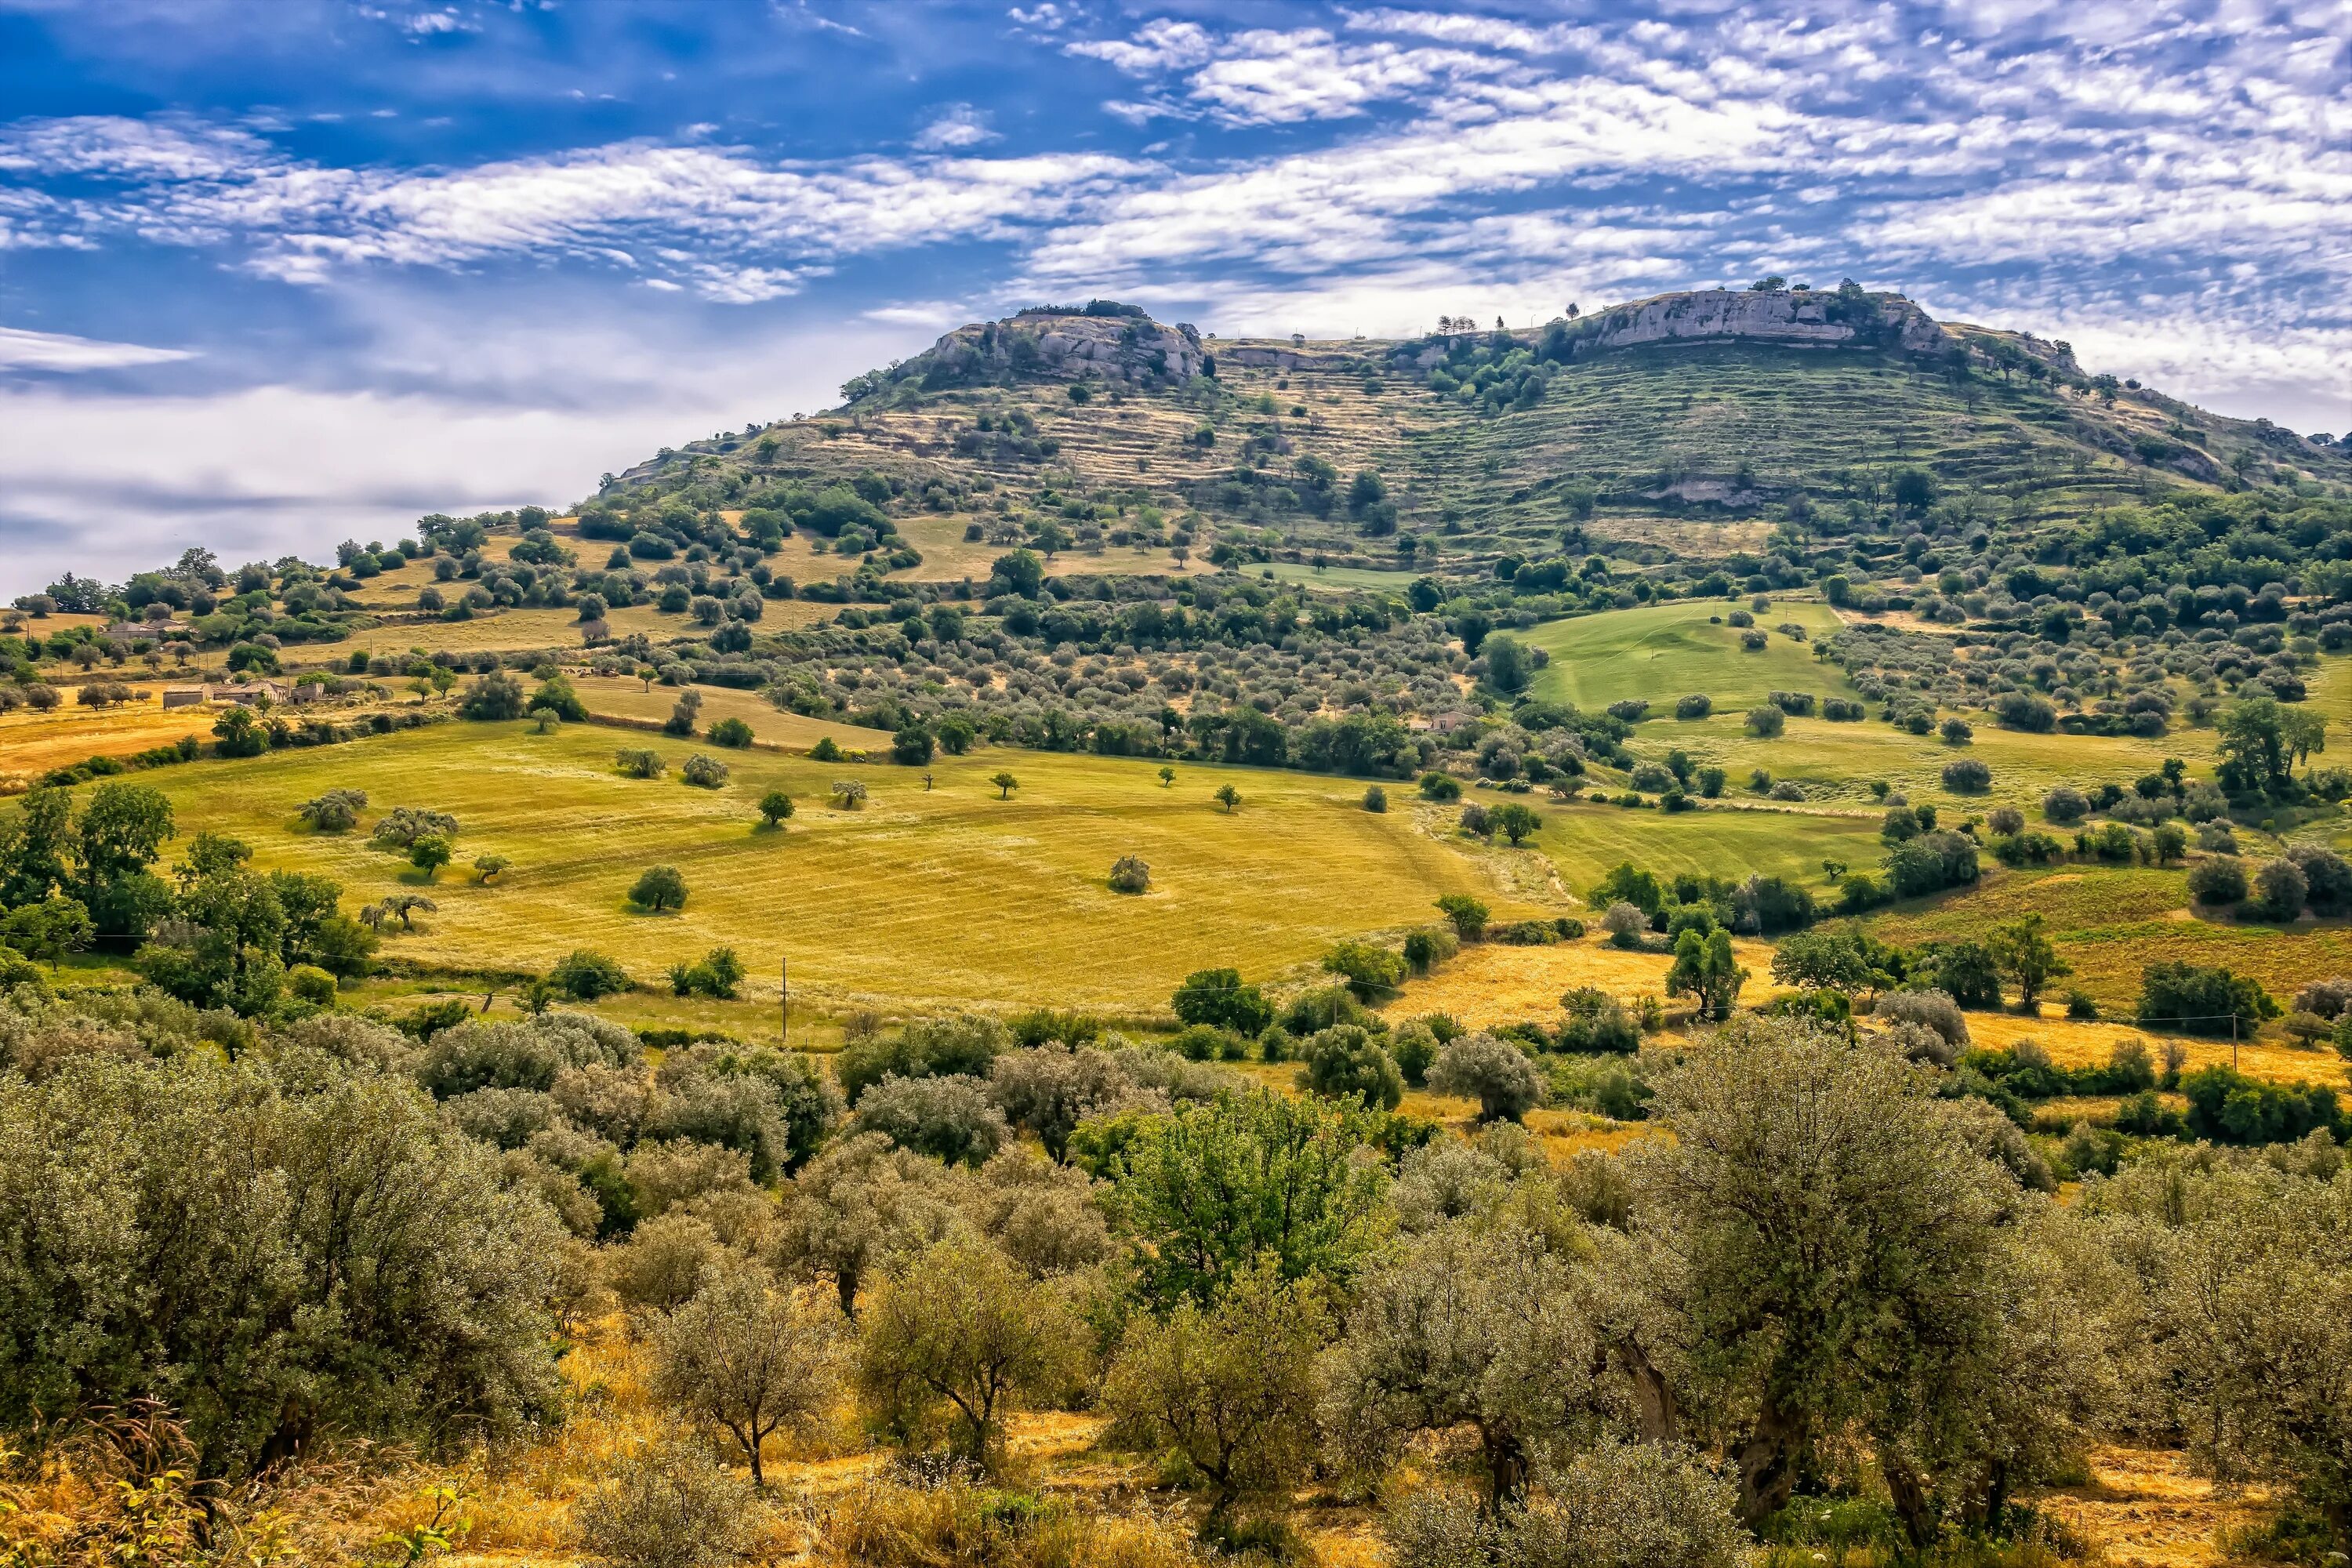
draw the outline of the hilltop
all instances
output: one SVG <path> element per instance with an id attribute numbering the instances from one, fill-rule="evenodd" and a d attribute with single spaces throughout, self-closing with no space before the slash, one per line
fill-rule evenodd
<path id="1" fill-rule="evenodd" d="M 687 444 L 614 476 L 595 500 L 607 505 L 675 496 L 705 509 L 752 506 L 775 488 L 877 477 L 926 510 L 981 521 L 991 533 L 1039 510 L 1066 525 L 1127 522 L 1137 538 L 1164 532 L 1132 521 L 1149 510 L 1241 562 L 1312 559 L 1475 571 L 1576 530 L 1591 546 L 1639 562 L 1756 552 L 1776 528 L 1822 540 L 1871 535 L 1923 509 L 1895 495 L 1898 474 L 1959 522 L 2054 522 L 2097 508 L 2258 484 L 2340 483 L 2352 477 L 2352 455 L 2269 425 L 2217 416 L 2154 390 L 2085 373 L 2063 340 L 1931 318 L 1909 299 L 1851 287 L 1672 293 L 1515 331 L 1454 319 L 1420 340 L 1222 339 L 1112 301 L 1038 310 L 950 331 L 926 351 L 850 381 L 836 410 Z"/>

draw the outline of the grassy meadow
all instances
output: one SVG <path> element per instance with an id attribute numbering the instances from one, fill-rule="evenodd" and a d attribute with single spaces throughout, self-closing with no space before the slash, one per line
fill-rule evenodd
<path id="1" fill-rule="evenodd" d="M 719 942 L 735 945 L 762 983 L 783 954 L 793 962 L 795 990 L 826 1005 L 940 1010 L 978 1002 L 1158 1010 L 1184 973 L 1234 963 L 1259 978 L 1315 959 L 1339 938 L 1423 921 L 1441 893 L 1492 890 L 1475 860 L 1421 834 L 1404 815 L 1363 812 L 1360 783 L 1288 773 L 1186 765 L 1164 790 L 1152 764 L 1127 760 L 999 751 L 939 761 L 928 793 L 919 769 L 829 764 L 769 752 L 721 752 L 734 775 L 715 792 L 683 785 L 675 769 L 696 746 L 587 725 L 540 735 L 520 723 L 448 725 L 326 748 L 167 770 L 150 776 L 173 799 L 183 836 L 205 828 L 245 838 L 263 866 L 320 869 L 339 878 L 353 905 L 399 891 L 427 891 L 441 907 L 386 946 L 386 958 L 453 970 L 541 971 L 575 946 L 613 952 L 643 982 Z M 432 886 L 360 832 L 326 837 L 299 830 L 293 813 L 302 800 L 340 785 L 369 791 L 368 820 L 398 804 L 445 809 L 459 818 L 458 860 Z M 638 874 L 656 863 L 678 867 L 692 892 L 682 913 L 633 913 L 625 898 Z M 661 780 L 625 780 L 612 766 L 615 747 L 651 744 L 672 763 Z M 1138 853 L 1152 867 L 1152 890 L 1132 898 L 1106 888 L 1112 861 Z M 761 830 L 755 802 L 775 786 L 796 796 L 800 810 L 782 834 Z M 828 807 L 832 782 L 856 777 L 872 792 L 863 811 Z M 514 862 L 497 886 L 478 885 L 464 867 L 486 852 Z M 1010 801 L 987 781 L 1002 768 L 1023 780 Z M 1244 800 L 1228 815 L 1210 796 L 1228 781 Z"/>
<path id="2" fill-rule="evenodd" d="M 1814 659 L 1814 642 L 1795 642 L 1770 629 L 1785 622 L 1802 625 L 1811 638 L 1835 632 L 1840 623 L 1829 605 L 1809 601 L 1777 601 L 1769 611 L 1756 613 L 1759 625 L 1771 635 L 1765 649 L 1751 654 L 1741 647 L 1741 629 L 1710 621 L 1735 607 L 1723 600 L 1684 601 L 1551 622 L 1523 634 L 1524 641 L 1549 654 L 1550 663 L 1534 678 L 1533 695 L 1593 710 L 1628 698 L 1645 699 L 1670 717 L 1675 700 L 1687 693 L 1707 693 L 1717 710 L 1738 711 L 1764 701 L 1769 690 L 1799 690 L 1834 695 L 1849 694 L 1842 670 Z"/>

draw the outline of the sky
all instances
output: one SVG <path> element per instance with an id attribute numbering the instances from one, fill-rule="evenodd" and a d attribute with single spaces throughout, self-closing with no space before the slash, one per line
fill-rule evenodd
<path id="1" fill-rule="evenodd" d="M 1563 310 L 1766 276 L 1904 290 L 1935 314 L 2068 339 L 2088 369 L 2132 376 L 2221 412 L 2331 433 L 2352 426 L 2352 5 L 2230 0 L 2004 0 L 1453 6 L 750 0 L 0 0 L 0 597 L 33 591 L 66 568 L 117 581 L 201 542 L 231 563 L 399 537 L 420 513 L 570 502 L 659 447 L 833 405 L 848 375 L 919 351 L 944 330 L 1032 304 L 1114 296 L 1221 334 L 1407 335 L 1450 313 L 1533 324 Z"/>

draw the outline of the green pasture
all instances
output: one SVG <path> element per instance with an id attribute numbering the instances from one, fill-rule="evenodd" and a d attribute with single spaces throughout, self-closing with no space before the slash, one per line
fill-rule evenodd
<path id="1" fill-rule="evenodd" d="M 1831 608 L 1818 602 L 1777 600 L 1769 610 L 1755 613 L 1759 626 L 1770 634 L 1766 648 L 1751 653 L 1741 647 L 1742 628 L 1710 622 L 1746 604 L 1710 600 L 1680 602 L 1576 617 L 1546 624 L 1519 635 L 1551 658 L 1531 685 L 1535 696 L 1594 710 L 1628 698 L 1647 699 L 1670 725 L 1674 702 L 1684 694 L 1706 693 L 1718 710 L 1740 711 L 1764 701 L 1771 690 L 1802 690 L 1825 695 L 1851 694 L 1842 671 L 1813 658 L 1814 640 L 1798 643 L 1770 629 L 1783 623 L 1801 624 L 1811 640 L 1833 633 L 1840 624 Z"/>
<path id="2" fill-rule="evenodd" d="M 2323 976 L 2352 973 L 2352 924 L 2305 920 L 2290 928 L 2200 916 L 2190 910 L 2184 868 L 2066 867 L 2047 871 L 2012 872 L 1993 868 L 1978 886 L 1872 918 L 1871 926 L 1883 939 L 1898 942 L 1982 940 L 1996 925 L 2039 912 L 2057 950 L 2075 973 L 2052 986 L 2053 996 L 2071 986 L 2090 992 L 2112 1017 L 2131 1017 L 2146 965 L 2168 961 L 2223 967 L 2257 978 L 2283 1004 L 2302 985 Z"/>
<path id="3" fill-rule="evenodd" d="M 1409 572 L 1354 566 L 1316 567 L 1308 563 L 1283 562 L 1244 568 L 1246 575 L 1337 590 L 1360 590 L 1402 595 L 1416 574 Z"/>
<path id="4" fill-rule="evenodd" d="M 1832 858 L 1863 868 L 1874 866 L 1883 851 L 1874 816 L 1716 806 L 1672 815 L 1654 808 L 1629 809 L 1585 798 L 1567 805 L 1529 796 L 1544 825 L 1534 840 L 1578 897 L 1608 870 L 1625 860 L 1664 874 L 1697 873 L 1738 879 L 1751 873 L 1782 876 L 1821 892 L 1826 891 L 1821 861 Z"/>
<path id="5" fill-rule="evenodd" d="M 671 963 L 728 942 L 766 985 L 780 956 L 792 959 L 795 991 L 835 1007 L 938 1008 L 976 1003 L 1158 1008 L 1186 972 L 1227 963 L 1260 978 L 1318 957 L 1336 939 L 1430 919 L 1432 900 L 1448 891 L 1494 892 L 1476 862 L 1417 829 L 1407 812 L 1364 812 L 1361 780 L 1183 764 L 1165 789 L 1150 762 L 998 750 L 938 763 L 927 792 L 921 769 L 826 764 L 773 752 L 719 752 L 734 770 L 725 787 L 707 792 L 680 783 L 676 769 L 697 746 L 599 726 L 569 726 L 544 736 L 515 724 L 449 724 L 335 746 L 158 772 L 152 780 L 174 799 L 184 848 L 194 830 L 229 832 L 251 844 L 261 866 L 324 871 L 343 882 L 351 907 L 399 891 L 425 891 L 439 903 L 416 933 L 389 940 L 384 957 L 457 970 L 541 971 L 575 946 L 613 953 L 641 981 L 657 982 Z M 432 887 L 360 832 L 330 837 L 301 831 L 294 814 L 302 800 L 340 785 L 369 792 L 367 820 L 399 804 L 445 809 L 459 818 L 458 858 Z M 682 913 L 633 913 L 625 895 L 645 868 L 677 866 L 692 890 Z M 661 780 L 623 779 L 612 766 L 615 747 L 651 744 L 672 764 Z M 1114 859 L 1132 853 L 1150 864 L 1153 889 L 1142 897 L 1111 893 L 1105 882 Z M 781 786 L 800 806 L 782 834 L 759 829 L 756 801 Z M 854 777 L 869 787 L 864 810 L 831 809 L 831 784 Z M 464 868 L 485 852 L 514 863 L 494 887 L 478 886 Z M 1023 781 L 1010 801 L 987 781 L 1002 769 Z M 1211 797 L 1228 782 L 1244 796 L 1229 816 Z"/>

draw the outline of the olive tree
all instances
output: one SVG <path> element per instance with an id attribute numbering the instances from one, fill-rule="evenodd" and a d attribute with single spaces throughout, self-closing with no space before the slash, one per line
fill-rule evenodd
<path id="1" fill-rule="evenodd" d="M 2046 1349 L 2026 1334 L 2068 1311 L 2020 1311 L 2029 1298 L 2017 1250 L 2041 1200 L 2024 1194 L 1990 1149 L 1985 1126 L 1958 1102 L 1936 1099 L 1934 1072 L 1907 1063 L 1895 1047 L 1801 1018 L 1740 1017 L 1682 1049 L 1645 1051 L 1643 1070 L 1655 1094 L 1650 1113 L 1673 1133 L 1629 1151 L 1635 1234 L 1679 1261 L 1657 1292 L 1671 1342 L 1699 1347 L 1681 1392 L 1685 1405 L 1720 1411 L 1738 1424 L 1729 1447 L 1738 1473 L 1740 1516 L 1752 1527 L 1784 1505 L 1819 1444 L 1856 1429 L 1870 1435 L 1896 1511 L 1916 1543 L 1933 1536 L 1938 1499 L 1968 1491 L 1980 1503 L 1993 1479 L 2000 1423 L 2028 1415 L 2004 1397 L 2030 1352 Z M 2051 1352 L 2050 1367 L 2080 1370 L 2077 1359 Z"/>
<path id="2" fill-rule="evenodd" d="M 542 1202 L 503 1183 L 499 1152 L 458 1131 L 405 1079 L 299 1049 L 280 1064 L 249 1052 L 232 1063 L 194 1049 L 165 1062 L 79 1054 L 38 1079 L 0 1078 L 0 1428 L 54 1423 L 91 1405 L 162 1399 L 185 1421 L 200 1478 L 240 1477 L 292 1455 L 329 1429 L 431 1444 L 461 1430 L 506 1427 L 551 1411 L 557 1391 L 543 1308 L 562 1230 Z"/>
<path id="3" fill-rule="evenodd" d="M 1594 1373 L 1602 1347 L 1592 1320 L 1589 1289 L 1571 1266 L 1534 1232 L 1512 1224 L 1487 1229 L 1465 1221 L 1413 1237 L 1366 1270 L 1358 1284 L 1344 1334 L 1330 1361 L 1325 1417 L 1339 1454 L 1362 1468 L 1382 1464 L 1415 1434 L 1442 1434 L 1466 1427 L 1475 1438 L 1491 1502 L 1519 1497 L 1538 1458 L 1570 1449 L 1595 1433 L 1604 1399 Z"/>
<path id="4" fill-rule="evenodd" d="M 1541 1083 L 1534 1066 L 1521 1049 L 1487 1033 L 1459 1037 L 1441 1048 L 1427 1075 L 1428 1085 L 1434 1092 L 1478 1100 L 1480 1121 L 1519 1121 L 1541 1099 Z"/>
<path id="5" fill-rule="evenodd" d="M 951 1451 L 994 1474 L 1003 1466 L 1003 1419 L 1027 1399 L 1063 1382 L 1083 1336 L 1062 1281 L 1029 1279 L 997 1247 L 977 1240 L 948 1239 L 926 1249 L 884 1280 L 862 1320 L 857 1365 L 859 1385 L 880 1415 L 900 1433 L 912 1434 L 943 1414 L 949 1422 Z"/>
<path id="6" fill-rule="evenodd" d="M 1208 1310 L 1188 1301 L 1163 1318 L 1139 1317 L 1108 1373 L 1102 1401 L 1128 1442 L 1172 1454 L 1210 1489 L 1210 1519 L 1219 1521 L 1246 1499 L 1283 1504 L 1306 1475 L 1316 1453 L 1320 1385 L 1316 1359 L 1328 1336 L 1328 1314 L 1317 1290 L 1261 1268 L 1242 1276 Z"/>
<path id="7" fill-rule="evenodd" d="M 919 1078 L 887 1077 L 861 1096 L 853 1125 L 856 1131 L 881 1133 L 894 1143 L 951 1164 L 980 1165 L 993 1156 L 1011 1136 L 1003 1113 L 991 1100 L 983 1080 L 968 1075 L 955 1074 Z"/>
<path id="8" fill-rule="evenodd" d="M 628 897 L 631 902 L 656 913 L 682 907 L 688 896 L 688 889 L 682 874 L 674 867 L 657 866 L 647 869 L 632 887 Z"/>
<path id="9" fill-rule="evenodd" d="M 841 1139 L 807 1164 L 793 1182 L 778 1228 L 776 1246 L 780 1258 L 832 1278 L 844 1315 L 856 1317 L 862 1289 L 868 1276 L 945 1237 L 956 1219 L 948 1173 L 936 1163 L 898 1147 L 880 1133 L 862 1132 Z"/>
<path id="10" fill-rule="evenodd" d="M 744 1451 L 756 1486 L 765 1486 L 761 1447 L 767 1437 L 785 1426 L 824 1415 L 836 1377 L 835 1313 L 776 1288 L 763 1268 L 741 1265 L 721 1274 L 654 1329 L 651 1388 L 656 1397 L 701 1421 L 722 1427 Z"/>

